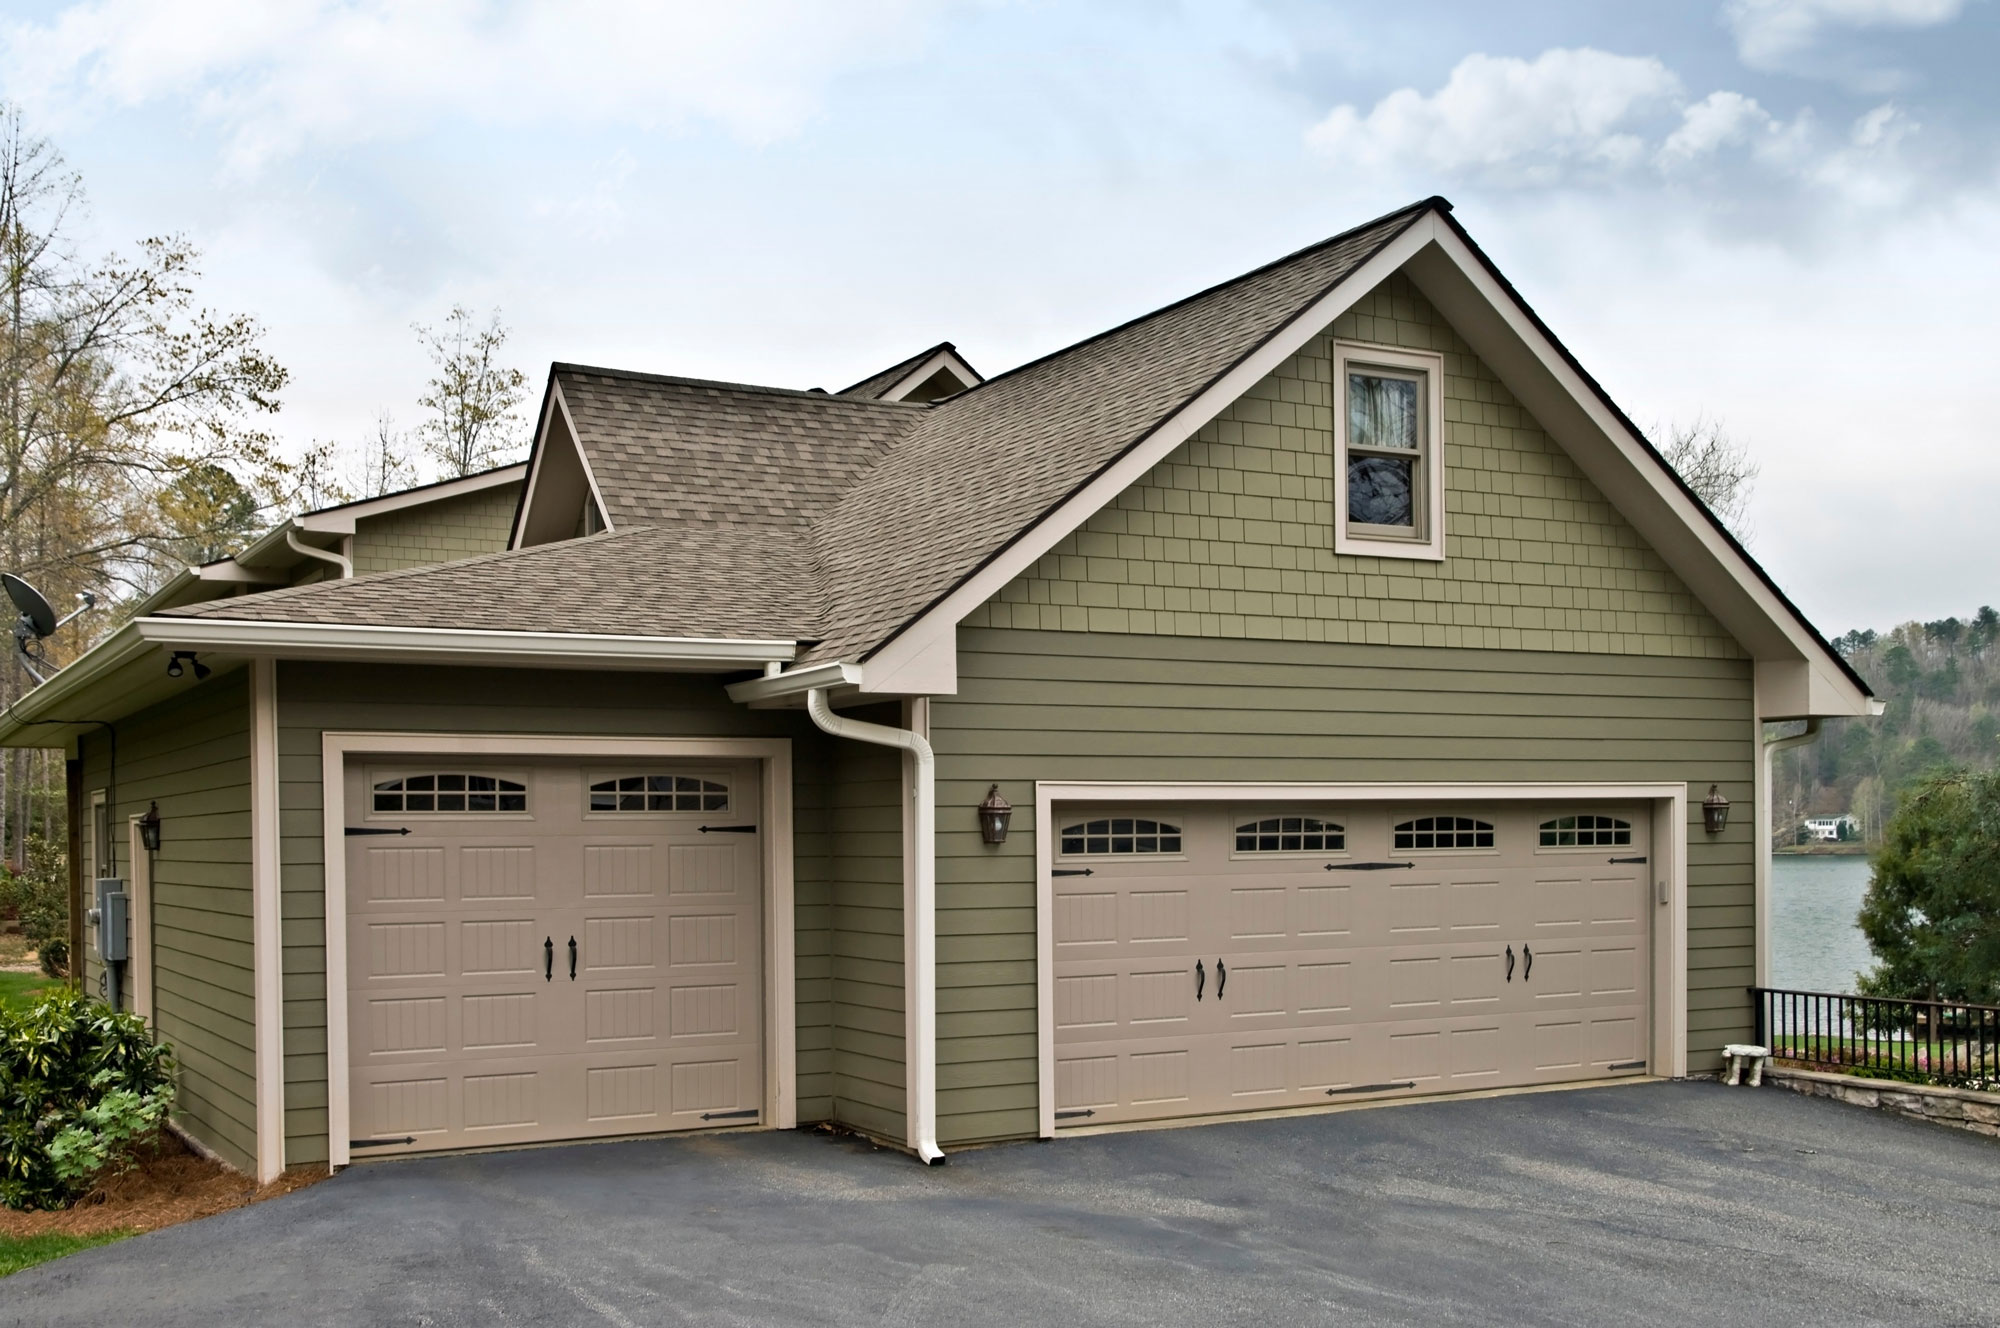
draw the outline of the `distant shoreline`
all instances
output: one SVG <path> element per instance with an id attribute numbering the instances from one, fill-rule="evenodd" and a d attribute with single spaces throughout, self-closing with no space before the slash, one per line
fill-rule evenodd
<path id="1" fill-rule="evenodd" d="M 1774 856 L 1815 856 L 1866 857 L 1869 852 L 1868 846 L 1857 842 L 1830 843 L 1777 847 L 1773 849 Z"/>

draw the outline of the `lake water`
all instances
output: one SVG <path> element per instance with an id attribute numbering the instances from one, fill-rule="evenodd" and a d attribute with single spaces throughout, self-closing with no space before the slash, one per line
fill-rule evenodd
<path id="1" fill-rule="evenodd" d="M 1853 992 L 1856 973 L 1873 967 L 1871 951 L 1854 922 L 1871 874 L 1865 857 L 1814 857 L 1775 855 L 1772 861 L 1771 892 L 1772 921 L 1770 985 L 1782 989 L 1830 992 Z"/>

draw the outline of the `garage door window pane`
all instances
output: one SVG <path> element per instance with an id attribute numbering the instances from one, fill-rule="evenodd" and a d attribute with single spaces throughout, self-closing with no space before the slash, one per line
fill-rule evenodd
<path id="1" fill-rule="evenodd" d="M 1178 854 L 1183 850 L 1180 826 L 1162 820 L 1129 817 L 1099 819 L 1067 825 L 1060 832 L 1061 853 L 1065 855 L 1121 855 Z"/>
<path id="2" fill-rule="evenodd" d="M 1558 817 L 1542 823 L 1539 828 L 1540 847 L 1572 847 L 1629 846 L 1633 842 L 1631 824 L 1626 820 L 1600 815 L 1585 814 Z"/>
<path id="3" fill-rule="evenodd" d="M 1491 848 L 1495 846 L 1494 828 L 1491 824 L 1471 818 L 1459 816 L 1428 816 L 1408 820 L 1394 826 L 1394 848 L 1419 850 Z"/>
<path id="4" fill-rule="evenodd" d="M 374 784 L 372 803 L 375 812 L 406 813 L 493 813 L 524 812 L 528 809 L 525 783 L 490 775 L 453 772 L 421 774 L 380 781 Z"/>
<path id="5" fill-rule="evenodd" d="M 1235 831 L 1235 851 L 1240 853 L 1334 852 L 1344 850 L 1344 830 L 1342 826 L 1313 817 L 1293 816 L 1266 818 L 1239 824 Z"/>
<path id="6" fill-rule="evenodd" d="M 727 811 L 729 807 L 729 790 L 726 783 L 689 776 L 662 774 L 639 774 L 600 780 L 590 784 L 589 809 L 593 812 L 678 812 Z"/>

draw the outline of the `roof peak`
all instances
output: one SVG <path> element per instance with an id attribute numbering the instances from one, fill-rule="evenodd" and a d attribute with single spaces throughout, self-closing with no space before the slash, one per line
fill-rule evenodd
<path id="1" fill-rule="evenodd" d="M 845 405 L 922 411 L 928 407 L 922 404 L 829 394 L 822 389 L 796 389 L 724 380 L 714 380 L 567 362 L 553 362 L 550 371 L 551 378 L 564 374 L 587 375 L 623 380 L 808 400 L 822 403 L 833 402 Z"/>

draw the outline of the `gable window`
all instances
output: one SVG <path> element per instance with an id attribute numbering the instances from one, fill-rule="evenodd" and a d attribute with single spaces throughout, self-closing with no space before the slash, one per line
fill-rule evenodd
<path id="1" fill-rule="evenodd" d="M 1442 356 L 1383 347 L 1336 342 L 1334 363 L 1336 392 L 1335 545 L 1338 553 L 1435 560 L 1443 559 Z"/>
<path id="2" fill-rule="evenodd" d="M 527 791 L 524 783 L 492 775 L 469 773 L 431 773 L 381 780 L 372 786 L 374 812 L 502 813 L 527 811 Z"/>
<path id="3" fill-rule="evenodd" d="M 1416 850 L 1487 849 L 1495 847 L 1494 829 L 1491 823 L 1463 816 L 1440 815 L 1414 818 L 1394 826 L 1393 843 L 1395 849 Z"/>
<path id="4" fill-rule="evenodd" d="M 1544 822 L 1539 827 L 1539 846 L 1544 847 L 1575 847 L 1628 846 L 1632 844 L 1632 828 L 1629 821 L 1601 815 L 1584 814 L 1560 816 Z"/>
<path id="5" fill-rule="evenodd" d="M 1310 816 L 1284 816 L 1259 819 L 1239 824 L 1235 828 L 1235 852 L 1240 853 L 1314 853 L 1337 852 L 1344 850 L 1344 830 L 1342 826 Z"/>
<path id="6" fill-rule="evenodd" d="M 683 775 L 652 774 L 615 777 L 591 782 L 589 796 L 589 810 L 593 812 L 670 812 L 727 811 L 729 807 L 729 789 L 726 783 Z"/>
<path id="7" fill-rule="evenodd" d="M 1061 853 L 1069 856 L 1178 854 L 1182 852 L 1182 835 L 1179 825 L 1162 820 L 1132 817 L 1107 817 L 1064 826 L 1060 833 Z"/>

